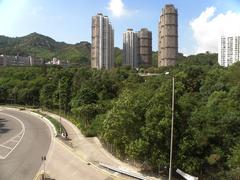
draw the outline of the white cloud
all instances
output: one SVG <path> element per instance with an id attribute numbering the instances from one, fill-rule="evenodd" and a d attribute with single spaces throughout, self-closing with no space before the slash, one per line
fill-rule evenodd
<path id="1" fill-rule="evenodd" d="M 108 8 L 111 12 L 113 16 L 120 17 L 126 14 L 126 10 L 123 8 L 125 8 L 123 3 L 122 0 L 110 0 L 109 5 L 108 3 Z"/>
<path id="2" fill-rule="evenodd" d="M 110 10 L 111 14 L 116 17 L 120 17 L 127 16 L 137 13 L 137 11 L 135 10 L 128 10 L 125 6 L 122 0 L 110 0 L 109 4 L 108 5 L 107 9 Z"/>
<path id="3" fill-rule="evenodd" d="M 214 7 L 209 7 L 204 11 L 203 11 L 199 17 L 198 17 L 189 23 L 193 31 L 193 34 L 194 38 L 197 42 L 196 52 L 194 53 L 207 52 L 205 51 L 217 52 L 219 39 L 223 35 L 240 35 L 240 13 L 229 11 L 225 13 L 221 13 L 216 15 L 216 8 Z"/>

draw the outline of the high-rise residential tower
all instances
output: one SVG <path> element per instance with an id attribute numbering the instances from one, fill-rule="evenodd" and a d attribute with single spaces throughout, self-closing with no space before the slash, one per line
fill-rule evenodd
<path id="1" fill-rule="evenodd" d="M 139 54 L 138 49 L 139 45 L 138 44 L 138 40 L 137 33 L 133 32 L 133 29 L 128 29 L 123 35 L 123 65 L 128 65 L 134 68 L 138 67 L 138 56 Z"/>
<path id="2" fill-rule="evenodd" d="M 158 30 L 159 28 L 158 50 L 159 48 L 158 57 L 158 67 L 165 66 L 175 65 L 178 53 L 178 10 L 171 4 L 167 4 L 162 10 Z"/>
<path id="3" fill-rule="evenodd" d="M 123 35 L 123 65 L 129 65 L 133 68 L 137 68 L 140 65 L 151 65 L 152 63 L 152 32 L 145 28 L 144 28 L 140 30 L 142 31 L 134 32 L 133 29 L 128 29 Z"/>
<path id="4" fill-rule="evenodd" d="M 92 38 L 91 59 L 91 66 L 92 68 L 103 69 L 110 69 L 115 66 L 114 65 L 114 32 L 111 24 L 108 17 L 100 13 L 96 14 L 98 15 L 92 17 Z"/>
<path id="5" fill-rule="evenodd" d="M 150 31 L 146 28 L 142 28 L 141 31 L 138 32 L 139 50 L 139 64 L 142 65 L 151 65 L 152 63 L 152 32 Z"/>
<path id="6" fill-rule="evenodd" d="M 225 66 L 225 67 L 229 66 L 238 61 L 240 61 L 240 36 L 227 36 L 229 37 L 222 36 L 220 42 L 218 49 L 218 61 L 221 66 Z"/>

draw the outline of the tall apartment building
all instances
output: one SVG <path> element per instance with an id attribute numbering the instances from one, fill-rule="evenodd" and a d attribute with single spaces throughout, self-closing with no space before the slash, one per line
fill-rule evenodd
<path id="1" fill-rule="evenodd" d="M 160 18 L 159 27 L 158 26 L 159 33 L 158 38 L 159 36 L 158 43 L 158 50 L 159 48 L 158 57 L 158 65 L 159 67 L 164 66 L 175 65 L 178 53 L 178 10 L 171 4 L 167 4 L 162 10 Z"/>
<path id="2" fill-rule="evenodd" d="M 129 65 L 133 68 L 135 68 L 139 66 L 140 65 L 151 65 L 152 59 L 152 32 L 148 31 L 148 29 L 144 28 L 140 30 L 142 31 L 137 32 L 133 32 L 133 29 L 128 29 L 123 35 L 123 64 L 125 65 Z"/>
<path id="3" fill-rule="evenodd" d="M 114 32 L 111 24 L 108 17 L 100 13 L 96 14 L 98 15 L 92 17 L 92 37 L 91 58 L 91 66 L 92 68 L 103 69 L 110 69 L 115 66 L 114 65 Z"/>
<path id="4" fill-rule="evenodd" d="M 152 61 L 152 32 L 147 29 L 148 28 L 144 28 L 140 31 L 138 32 L 139 48 L 139 64 L 144 65 L 151 65 Z"/>
<path id="5" fill-rule="evenodd" d="M 232 36 L 228 37 L 222 36 L 219 44 L 218 51 L 218 61 L 221 66 L 225 66 L 225 67 L 229 66 L 238 61 L 240 61 L 240 36 Z"/>
<path id="6" fill-rule="evenodd" d="M 123 65 L 128 65 L 134 68 L 138 67 L 138 54 L 139 56 L 138 47 L 139 49 L 137 33 L 133 32 L 133 29 L 128 29 L 123 35 Z"/>

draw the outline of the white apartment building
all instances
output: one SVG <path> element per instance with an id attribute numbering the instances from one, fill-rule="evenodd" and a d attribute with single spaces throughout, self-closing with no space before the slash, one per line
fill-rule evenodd
<path id="1" fill-rule="evenodd" d="M 240 60 L 240 36 L 222 36 L 219 44 L 218 51 L 218 63 L 222 66 L 227 67 Z"/>
<path id="2" fill-rule="evenodd" d="M 114 32 L 111 24 L 108 17 L 100 13 L 99 12 L 96 16 L 92 17 L 92 38 L 91 59 L 91 66 L 92 68 L 101 69 L 110 69 L 114 67 Z"/>
<path id="3" fill-rule="evenodd" d="M 138 40 L 137 33 L 133 32 L 133 29 L 128 29 L 123 35 L 123 65 L 129 65 L 133 68 L 139 67 L 138 66 Z"/>

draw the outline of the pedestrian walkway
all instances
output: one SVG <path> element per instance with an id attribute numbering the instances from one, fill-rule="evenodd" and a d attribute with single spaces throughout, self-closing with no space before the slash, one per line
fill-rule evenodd
<path id="1" fill-rule="evenodd" d="M 107 165 L 111 166 L 127 171 L 141 175 L 139 172 L 139 169 L 128 164 L 123 162 L 116 158 L 106 150 L 103 147 L 98 138 L 94 137 L 90 138 L 85 137 L 81 132 L 73 123 L 66 119 L 62 117 L 61 118 L 61 123 L 67 132 L 68 133 L 68 137 L 71 141 L 74 152 L 83 159 L 88 162 L 92 163 L 96 165 L 99 165 L 99 163 L 107 164 Z M 60 117 L 57 115 L 46 111 L 42 113 L 44 113 L 60 122 Z M 154 179 L 156 178 L 152 178 L 148 177 L 147 179 Z"/>

